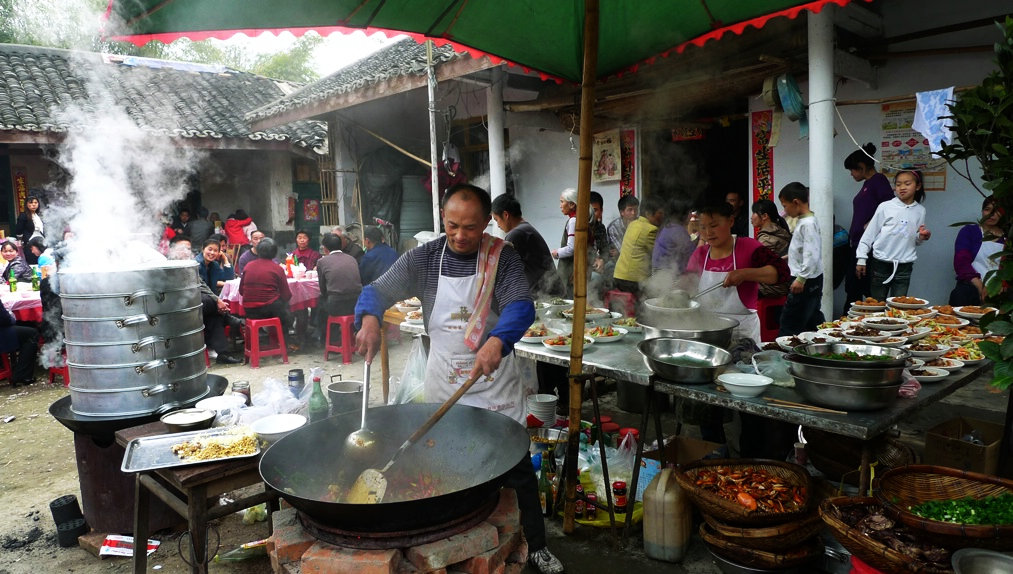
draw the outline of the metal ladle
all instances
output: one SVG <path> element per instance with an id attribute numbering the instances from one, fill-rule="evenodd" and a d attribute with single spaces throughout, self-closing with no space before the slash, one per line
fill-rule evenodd
<path id="1" fill-rule="evenodd" d="M 367 423 L 366 419 L 368 406 L 369 394 L 369 384 L 371 361 L 367 360 L 364 364 L 364 370 L 362 394 L 361 427 L 347 436 L 346 441 L 346 453 L 355 456 L 365 456 L 371 453 L 377 442 L 375 433 L 367 428 Z"/>

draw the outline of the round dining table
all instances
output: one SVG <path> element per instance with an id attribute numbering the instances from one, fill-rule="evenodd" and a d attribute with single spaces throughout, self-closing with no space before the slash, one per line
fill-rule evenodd
<path id="1" fill-rule="evenodd" d="M 5 284 L 0 289 L 0 299 L 5 307 L 10 311 L 18 321 L 40 323 L 43 319 L 43 310 L 39 291 L 33 291 L 31 283 L 19 282 L 17 291 L 11 292 Z"/>
<path id="2" fill-rule="evenodd" d="M 289 288 L 292 294 L 289 304 L 290 310 L 294 312 L 316 307 L 320 294 L 318 278 L 288 278 Z M 242 305 L 242 297 L 239 292 L 239 286 L 241 279 L 234 279 L 225 282 L 219 297 L 229 304 L 230 312 L 234 315 L 245 316 Z"/>

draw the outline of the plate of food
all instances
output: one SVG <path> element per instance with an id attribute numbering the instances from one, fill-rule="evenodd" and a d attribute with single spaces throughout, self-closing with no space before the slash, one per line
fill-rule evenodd
<path id="1" fill-rule="evenodd" d="M 918 368 L 909 370 L 909 373 L 917 380 L 921 383 L 935 382 L 943 379 L 948 376 L 949 376 L 950 372 L 944 369 L 925 366 Z"/>
<path id="2" fill-rule="evenodd" d="M 539 322 L 534 324 L 526 330 L 521 339 L 521 342 L 528 343 L 540 343 L 550 336 L 550 333 L 544 324 Z"/>
<path id="3" fill-rule="evenodd" d="M 951 315 L 945 315 L 941 314 L 925 321 L 928 323 L 933 323 L 941 326 L 954 328 L 969 325 L 970 321 L 967 319 Z"/>
<path id="4" fill-rule="evenodd" d="M 617 341 L 623 338 L 628 333 L 627 329 L 610 326 L 599 326 L 585 330 L 586 335 L 594 339 L 598 343 L 605 343 Z"/>
<path id="5" fill-rule="evenodd" d="M 421 308 L 421 300 L 416 297 L 413 297 L 405 300 L 399 301 L 395 304 L 397 310 L 403 313 L 407 313 Z"/>
<path id="6" fill-rule="evenodd" d="M 980 339 L 985 337 L 985 335 L 982 331 L 980 327 L 971 325 L 960 327 L 955 330 L 962 336 L 971 339 Z"/>
<path id="7" fill-rule="evenodd" d="M 901 309 L 919 309 L 929 307 L 929 301 L 924 299 L 908 296 L 898 296 L 894 297 L 889 297 L 886 301 L 889 306 Z"/>
<path id="8" fill-rule="evenodd" d="M 967 319 L 979 320 L 986 314 L 990 312 L 997 311 L 997 309 L 993 307 L 971 306 L 960 306 L 956 307 L 953 307 L 953 312 L 959 317 Z"/>
<path id="9" fill-rule="evenodd" d="M 585 319 L 593 319 L 606 317 L 610 317 L 611 315 L 609 310 L 603 308 L 587 307 L 585 310 Z M 562 315 L 568 319 L 572 319 L 574 315 L 574 307 L 570 307 L 562 311 Z"/>
<path id="10" fill-rule="evenodd" d="M 415 310 L 405 312 L 405 322 L 409 324 L 413 324 L 417 325 L 423 323 L 423 314 L 421 310 Z"/>
<path id="11" fill-rule="evenodd" d="M 909 369 L 921 367 L 925 364 L 925 361 L 921 359 L 913 357 L 909 357 L 905 362 L 905 367 Z"/>
<path id="12" fill-rule="evenodd" d="M 923 326 L 915 326 L 906 331 L 902 332 L 901 335 L 905 336 L 909 343 L 922 339 L 930 335 L 933 330 L 931 327 Z"/>
<path id="13" fill-rule="evenodd" d="M 616 327 L 620 327 L 624 329 L 629 333 L 642 333 L 644 329 L 642 325 L 639 324 L 636 317 L 621 317 L 613 320 L 612 325 Z"/>
<path id="14" fill-rule="evenodd" d="M 934 309 L 930 308 L 920 308 L 922 309 L 893 310 L 898 313 L 900 317 L 916 320 L 926 319 L 937 316 L 938 312 Z"/>
<path id="15" fill-rule="evenodd" d="M 973 366 L 983 362 L 986 358 L 982 352 L 978 348 L 974 342 L 951 348 L 941 356 L 947 358 L 956 359 L 968 366 Z"/>
<path id="16" fill-rule="evenodd" d="M 895 347 L 899 347 L 907 343 L 908 341 L 907 337 L 899 336 L 891 336 L 877 343 L 877 344 L 886 346 Z"/>
<path id="17" fill-rule="evenodd" d="M 878 329 L 882 331 L 899 331 L 906 330 L 909 324 L 907 320 L 897 318 L 881 317 L 866 317 L 860 322 L 863 326 L 874 329 Z"/>
<path id="18" fill-rule="evenodd" d="M 550 337 L 543 340 L 542 343 L 547 349 L 558 352 L 564 352 L 569 353 L 571 345 L 572 337 L 569 335 L 559 335 L 561 336 Z M 594 339 L 585 335 L 584 340 L 584 346 L 587 347 L 594 344 Z"/>
<path id="19" fill-rule="evenodd" d="M 851 328 L 844 331 L 844 337 L 852 339 L 856 339 L 869 342 L 878 342 L 889 338 L 891 335 L 876 328 L 871 328 L 860 325 Z"/>
<path id="20" fill-rule="evenodd" d="M 954 315 L 954 311 L 952 306 L 948 305 L 939 305 L 930 307 L 938 312 L 938 314 L 943 315 Z"/>
<path id="21" fill-rule="evenodd" d="M 885 309 L 887 305 L 885 301 L 881 301 L 871 297 L 868 297 L 860 301 L 857 301 L 852 304 L 851 308 L 859 311 L 881 311 Z"/>
<path id="22" fill-rule="evenodd" d="M 931 343 L 914 343 L 903 347 L 910 352 L 914 357 L 926 359 L 932 359 L 942 356 L 950 350 L 950 346 Z"/>
<path id="23" fill-rule="evenodd" d="M 947 358 L 943 356 L 925 362 L 925 366 L 934 368 L 943 369 L 949 371 L 955 371 L 965 366 L 963 362 L 957 359 Z"/>

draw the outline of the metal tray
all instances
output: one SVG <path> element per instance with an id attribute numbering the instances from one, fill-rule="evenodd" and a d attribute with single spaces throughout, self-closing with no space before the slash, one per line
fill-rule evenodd
<path id="1" fill-rule="evenodd" d="M 121 469 L 122 472 L 141 472 L 160 468 L 179 467 L 233 459 L 248 458 L 258 456 L 261 451 L 259 440 L 256 440 L 256 448 L 253 453 L 202 460 L 188 460 L 182 459 L 172 451 L 172 446 L 197 437 L 206 438 L 229 435 L 234 433 L 236 427 L 220 427 L 217 428 L 136 438 L 130 441 L 126 447 Z"/>

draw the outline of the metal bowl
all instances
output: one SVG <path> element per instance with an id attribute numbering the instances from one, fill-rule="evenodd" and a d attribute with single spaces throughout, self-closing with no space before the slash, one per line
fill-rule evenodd
<path id="1" fill-rule="evenodd" d="M 159 418 L 167 427 L 170 433 L 175 433 L 206 429 L 210 428 L 217 413 L 215 410 L 195 408 L 187 408 L 170 412 Z"/>
<path id="2" fill-rule="evenodd" d="M 956 574 L 1007 574 L 1013 571 L 1013 556 L 993 551 L 974 548 L 966 548 L 955 551 L 951 558 L 951 564 Z"/>
<path id="3" fill-rule="evenodd" d="M 715 315 L 707 319 L 723 327 L 705 330 L 664 328 L 653 326 L 654 317 L 641 317 L 637 320 L 644 327 L 645 339 L 660 338 L 675 338 L 687 340 L 698 341 L 723 348 L 730 346 L 733 331 L 739 324 L 738 320 Z"/>
<path id="4" fill-rule="evenodd" d="M 901 383 L 879 386 L 855 386 L 813 381 L 799 376 L 792 372 L 795 382 L 795 389 L 802 397 L 813 404 L 825 407 L 850 411 L 870 411 L 884 409 L 894 404 L 898 399 L 898 391 Z"/>
<path id="5" fill-rule="evenodd" d="M 795 352 L 804 356 L 807 363 L 824 365 L 829 367 L 858 368 L 903 368 L 906 360 L 912 355 L 909 351 L 902 349 L 880 345 L 836 342 L 830 343 L 801 345 L 794 348 Z M 887 357 L 886 359 L 873 361 L 854 361 L 830 359 L 816 357 L 812 355 L 824 353 L 843 353 L 852 352 L 865 355 L 873 355 Z"/>
<path id="6" fill-rule="evenodd" d="M 700 384 L 713 382 L 717 372 L 730 364 L 732 360 L 731 354 L 722 348 L 698 341 L 666 337 L 642 340 L 638 345 L 638 350 L 643 354 L 646 365 L 657 375 L 677 383 Z"/>
<path id="7" fill-rule="evenodd" d="M 689 300 L 689 307 L 672 307 L 664 305 L 662 296 L 657 298 L 651 298 L 644 300 L 644 306 L 650 311 L 664 313 L 675 311 L 675 312 L 684 311 L 691 309 L 696 309 L 700 307 L 700 303 L 695 300 Z"/>
<path id="8" fill-rule="evenodd" d="M 793 353 L 785 356 L 785 360 L 790 363 L 792 372 L 806 379 L 827 382 L 835 384 L 855 386 L 880 386 L 897 384 L 902 382 L 902 374 L 904 367 L 862 368 L 854 368 L 830 366 L 818 363 L 808 357 Z"/>

